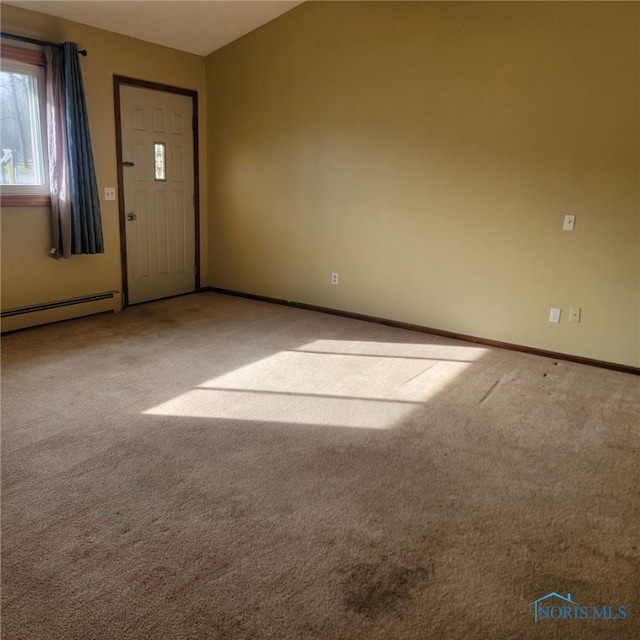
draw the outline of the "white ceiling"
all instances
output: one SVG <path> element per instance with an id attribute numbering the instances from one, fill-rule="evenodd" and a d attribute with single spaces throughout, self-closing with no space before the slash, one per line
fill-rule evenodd
<path id="1" fill-rule="evenodd" d="M 301 0 L 75 0 L 3 0 L 3 4 L 8 4 L 51 15 L 195 54 L 204 56 L 272 20 L 300 4 Z"/>

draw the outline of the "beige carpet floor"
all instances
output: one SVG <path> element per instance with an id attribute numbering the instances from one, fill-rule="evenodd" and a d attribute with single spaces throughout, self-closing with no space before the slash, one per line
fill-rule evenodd
<path id="1" fill-rule="evenodd" d="M 2 638 L 9 640 L 144 639 L 263 640 L 365 640 L 638 639 L 640 628 L 640 377 L 316 313 L 216 294 L 208 292 L 11 334 L 3 338 L 2 415 Z M 569 594 L 577 607 L 625 607 L 625 619 L 535 619 L 531 602 L 551 592 Z"/>

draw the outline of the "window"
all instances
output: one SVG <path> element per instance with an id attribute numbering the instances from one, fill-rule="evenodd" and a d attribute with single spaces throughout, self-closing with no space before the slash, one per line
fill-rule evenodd
<path id="1" fill-rule="evenodd" d="M 1 45 L 2 66 L 0 72 L 0 185 L 2 204 L 12 206 L 29 206 L 49 204 L 46 138 L 46 106 L 44 72 L 44 57 L 40 51 L 18 47 Z"/>
<path id="2" fill-rule="evenodd" d="M 166 181 L 166 164 L 165 160 L 166 156 L 166 145 L 162 142 L 154 142 L 154 172 L 156 181 Z"/>

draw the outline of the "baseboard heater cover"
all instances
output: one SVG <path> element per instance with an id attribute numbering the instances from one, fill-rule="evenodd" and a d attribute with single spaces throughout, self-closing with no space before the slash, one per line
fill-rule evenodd
<path id="1" fill-rule="evenodd" d="M 68 299 L 0 311 L 0 318 L 2 322 L 2 332 L 10 331 L 68 319 L 112 311 L 115 311 L 115 292 L 111 291 Z"/>

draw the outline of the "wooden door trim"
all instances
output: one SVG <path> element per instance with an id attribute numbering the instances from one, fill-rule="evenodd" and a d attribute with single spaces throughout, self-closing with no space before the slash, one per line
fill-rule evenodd
<path id="1" fill-rule="evenodd" d="M 199 175 L 199 127 L 198 104 L 198 91 L 119 75 L 114 75 L 114 96 L 118 198 L 122 281 L 122 301 L 123 307 L 129 306 L 128 276 L 128 270 L 126 250 L 126 218 L 124 198 L 124 183 L 122 163 L 123 159 L 122 150 L 122 126 L 120 97 L 120 87 L 124 85 L 170 93 L 184 95 L 190 97 L 192 102 L 193 132 L 194 202 L 194 231 L 195 291 L 200 290 L 200 198 Z"/>

